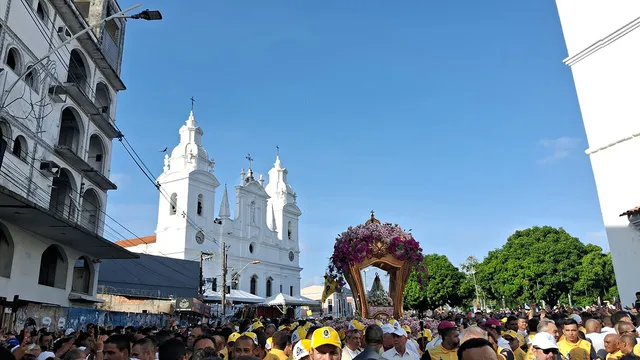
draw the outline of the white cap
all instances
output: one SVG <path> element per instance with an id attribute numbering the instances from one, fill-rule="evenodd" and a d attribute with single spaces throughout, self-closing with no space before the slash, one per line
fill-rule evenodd
<path id="1" fill-rule="evenodd" d="M 76 332 L 75 331 L 75 330 L 71 328 L 68 328 L 65 332 L 65 336 L 68 336 Z"/>
<path id="2" fill-rule="evenodd" d="M 293 350 L 293 359 L 295 360 L 299 360 L 306 356 L 310 355 L 308 351 L 304 348 L 303 343 L 299 341 L 294 347 Z"/>
<path id="3" fill-rule="evenodd" d="M 580 324 L 582 323 L 582 319 L 579 315 L 575 314 L 571 315 L 570 318 L 574 320 L 579 324 Z"/>
<path id="4" fill-rule="evenodd" d="M 395 328 L 393 332 L 394 335 L 407 337 L 407 333 L 403 328 L 399 327 L 397 328 Z"/>
<path id="5" fill-rule="evenodd" d="M 558 349 L 558 346 L 554 336 L 546 332 L 540 332 L 533 337 L 532 344 L 533 347 L 545 350 L 552 349 Z"/>
<path id="6" fill-rule="evenodd" d="M 390 334 L 394 333 L 395 329 L 393 325 L 389 324 L 385 324 L 381 326 L 381 328 L 384 334 Z"/>
<path id="7" fill-rule="evenodd" d="M 55 358 L 56 356 L 53 352 L 43 351 L 45 352 L 40 352 L 42 353 L 38 356 L 37 360 L 45 360 L 51 357 L 51 358 Z"/>

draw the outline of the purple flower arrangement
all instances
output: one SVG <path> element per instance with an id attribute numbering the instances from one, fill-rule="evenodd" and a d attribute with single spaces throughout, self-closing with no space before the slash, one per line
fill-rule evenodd
<path id="1" fill-rule="evenodd" d="M 345 285 L 344 275 L 348 272 L 351 265 L 359 264 L 371 256 L 378 244 L 382 243 L 386 251 L 399 260 L 404 261 L 411 265 L 411 270 L 417 274 L 417 280 L 422 286 L 426 277 L 426 269 L 423 263 L 423 254 L 420 245 L 409 232 L 405 232 L 398 224 L 370 222 L 349 228 L 337 237 L 333 252 L 328 269 L 328 273 L 341 287 Z"/>

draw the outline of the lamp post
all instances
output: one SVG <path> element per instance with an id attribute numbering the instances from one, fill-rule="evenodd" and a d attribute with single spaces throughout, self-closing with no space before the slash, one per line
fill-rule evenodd
<path id="1" fill-rule="evenodd" d="M 115 18 L 120 18 L 141 19 L 150 21 L 155 20 L 160 20 L 163 18 L 159 10 L 145 10 L 135 15 L 127 16 L 125 14 L 141 6 L 141 4 L 137 4 L 127 9 L 121 11 L 115 14 L 105 18 L 95 23 L 91 24 L 86 28 L 72 36 L 50 51 L 31 65 L 33 69 L 59 50 L 89 31 L 101 24 Z M 5 95 L 0 106 L 0 109 L 4 108 L 6 101 L 14 87 L 30 72 L 25 70 L 10 86 Z"/>
<path id="2" fill-rule="evenodd" d="M 221 292 L 222 317 L 224 318 L 226 314 L 226 290 L 227 292 L 226 277 L 228 268 L 227 265 L 228 256 L 227 252 L 229 247 L 224 241 L 222 247 L 222 294 Z M 258 264 L 261 262 L 257 260 L 253 260 L 247 264 L 231 278 L 232 283 L 236 277 L 247 267 L 252 264 Z"/>

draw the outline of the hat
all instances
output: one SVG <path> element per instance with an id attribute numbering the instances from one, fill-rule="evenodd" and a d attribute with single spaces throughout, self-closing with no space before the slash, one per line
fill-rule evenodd
<path id="1" fill-rule="evenodd" d="M 288 329 L 290 328 L 286 325 L 281 325 L 280 327 L 279 325 L 278 331 L 290 330 Z"/>
<path id="2" fill-rule="evenodd" d="M 395 328 L 397 328 L 401 327 L 400 323 L 396 320 L 395 319 L 391 319 L 389 322 L 389 324 L 390 324 Z"/>
<path id="3" fill-rule="evenodd" d="M 418 340 L 420 338 L 425 338 L 429 341 L 433 340 L 432 339 L 432 335 L 431 330 L 427 329 L 424 330 L 419 332 L 418 332 L 417 336 Z"/>
<path id="4" fill-rule="evenodd" d="M 272 337 L 270 337 L 266 340 L 265 349 L 267 350 L 271 350 L 272 348 L 273 341 Z"/>
<path id="5" fill-rule="evenodd" d="M 247 331 L 242 334 L 242 336 L 246 336 L 252 339 L 255 344 L 257 345 L 259 344 L 258 339 L 258 337 L 256 333 Z"/>
<path id="6" fill-rule="evenodd" d="M 487 327 L 496 328 L 501 327 L 501 323 L 498 320 L 494 319 L 489 319 L 484 322 L 480 324 L 480 327 Z"/>
<path id="7" fill-rule="evenodd" d="M 407 336 L 407 332 L 401 327 L 394 329 L 393 335 L 402 336 L 408 337 Z"/>
<path id="8" fill-rule="evenodd" d="M 511 330 L 507 330 L 507 331 L 502 332 L 502 337 L 511 337 L 512 339 L 516 339 L 517 337 L 517 333 L 515 331 Z"/>
<path id="9" fill-rule="evenodd" d="M 293 359 L 295 360 L 299 360 L 306 356 L 310 355 L 310 350 L 311 340 L 306 339 L 302 339 L 304 340 L 301 340 L 294 346 L 293 351 Z"/>
<path id="10" fill-rule="evenodd" d="M 38 357 L 37 360 L 45 360 L 49 358 L 54 358 L 56 357 L 55 353 L 46 351 L 42 352 L 41 353 Z"/>
<path id="11" fill-rule="evenodd" d="M 365 328 L 365 326 L 357 320 L 353 319 L 355 320 L 351 320 L 349 323 L 348 329 L 351 330 L 356 330 L 363 331 Z"/>
<path id="12" fill-rule="evenodd" d="M 538 348 L 543 350 L 552 349 L 558 349 L 557 343 L 554 337 L 550 334 L 546 332 L 540 332 L 533 337 L 532 344 L 533 348 Z"/>
<path id="13" fill-rule="evenodd" d="M 579 324 L 580 324 L 582 323 L 582 319 L 579 315 L 575 314 L 571 315 L 570 318 L 574 320 Z"/>
<path id="14" fill-rule="evenodd" d="M 305 338 L 306 338 L 307 332 L 303 327 L 298 327 L 292 332 L 291 337 L 291 342 L 294 344 Z"/>
<path id="15" fill-rule="evenodd" d="M 451 328 L 456 328 L 455 324 L 454 323 L 450 321 L 444 320 L 445 321 L 441 321 L 438 326 L 438 330 L 450 329 Z"/>
<path id="16" fill-rule="evenodd" d="M 409 334 L 412 333 L 412 332 L 409 326 L 408 325 L 404 325 L 403 324 L 402 329 L 404 329 L 405 332 Z"/>
<path id="17" fill-rule="evenodd" d="M 16 338 L 12 338 L 8 340 L 7 339 L 7 344 L 13 346 L 19 346 L 20 344 L 19 340 Z"/>
<path id="18" fill-rule="evenodd" d="M 501 320 L 502 323 L 506 323 L 508 319 L 509 318 L 505 317 Z"/>
<path id="19" fill-rule="evenodd" d="M 261 321 L 258 320 L 256 321 L 252 324 L 252 328 L 253 330 L 261 328 L 264 328 L 264 326 L 261 322 Z"/>
<path id="20" fill-rule="evenodd" d="M 315 331 L 312 336 L 311 343 L 311 349 L 316 348 L 323 345 L 332 345 L 341 348 L 341 342 L 337 331 L 330 327 L 322 327 Z"/>
<path id="21" fill-rule="evenodd" d="M 240 333 L 236 332 L 235 332 L 228 336 L 227 343 L 232 343 L 236 341 L 241 335 Z"/>
<path id="22" fill-rule="evenodd" d="M 345 331 L 341 330 L 342 331 L 338 331 L 338 334 L 341 341 L 345 339 L 346 338 L 346 334 Z"/>
<path id="23" fill-rule="evenodd" d="M 65 332 L 65 336 L 69 336 L 75 333 L 76 331 L 73 329 L 72 328 L 68 328 Z"/>
<path id="24" fill-rule="evenodd" d="M 381 326 L 383 325 L 381 321 L 377 320 L 375 322 L 376 325 Z"/>
<path id="25" fill-rule="evenodd" d="M 390 334 L 394 332 L 395 328 L 390 324 L 383 324 L 381 327 L 382 330 L 384 334 Z"/>

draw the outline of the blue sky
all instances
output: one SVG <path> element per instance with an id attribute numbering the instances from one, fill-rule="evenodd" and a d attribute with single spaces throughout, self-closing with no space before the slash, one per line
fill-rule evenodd
<path id="1" fill-rule="evenodd" d="M 236 184 L 247 153 L 255 157 L 254 171 L 265 174 L 273 163 L 277 144 L 302 210 L 300 229 L 303 286 L 321 281 L 336 235 L 350 226 L 364 222 L 373 208 L 378 218 L 410 228 L 426 253 L 445 253 L 456 265 L 472 254 L 480 257 L 503 244 L 512 231 L 534 225 L 562 226 L 575 236 L 607 248 L 589 158 L 583 153 L 587 145 L 570 69 L 561 62 L 567 55 L 555 4 L 550 1 L 466 1 L 462 2 L 333 0 L 319 1 L 214 1 L 189 2 L 154 1 L 143 5 L 163 10 L 163 22 L 128 22 L 122 76 L 129 89 L 120 94 L 116 122 L 156 176 L 162 171 L 162 148 L 178 144 L 177 131 L 188 115 L 191 95 L 196 98 L 196 117 L 205 133 L 205 146 L 216 161 L 215 173 L 221 183 Z M 159 194 L 115 141 L 111 172 L 120 189 L 109 194 L 108 212 L 138 236 L 154 234 Z M 121 6 L 128 7 L 134 1 L 120 0 Z"/>

